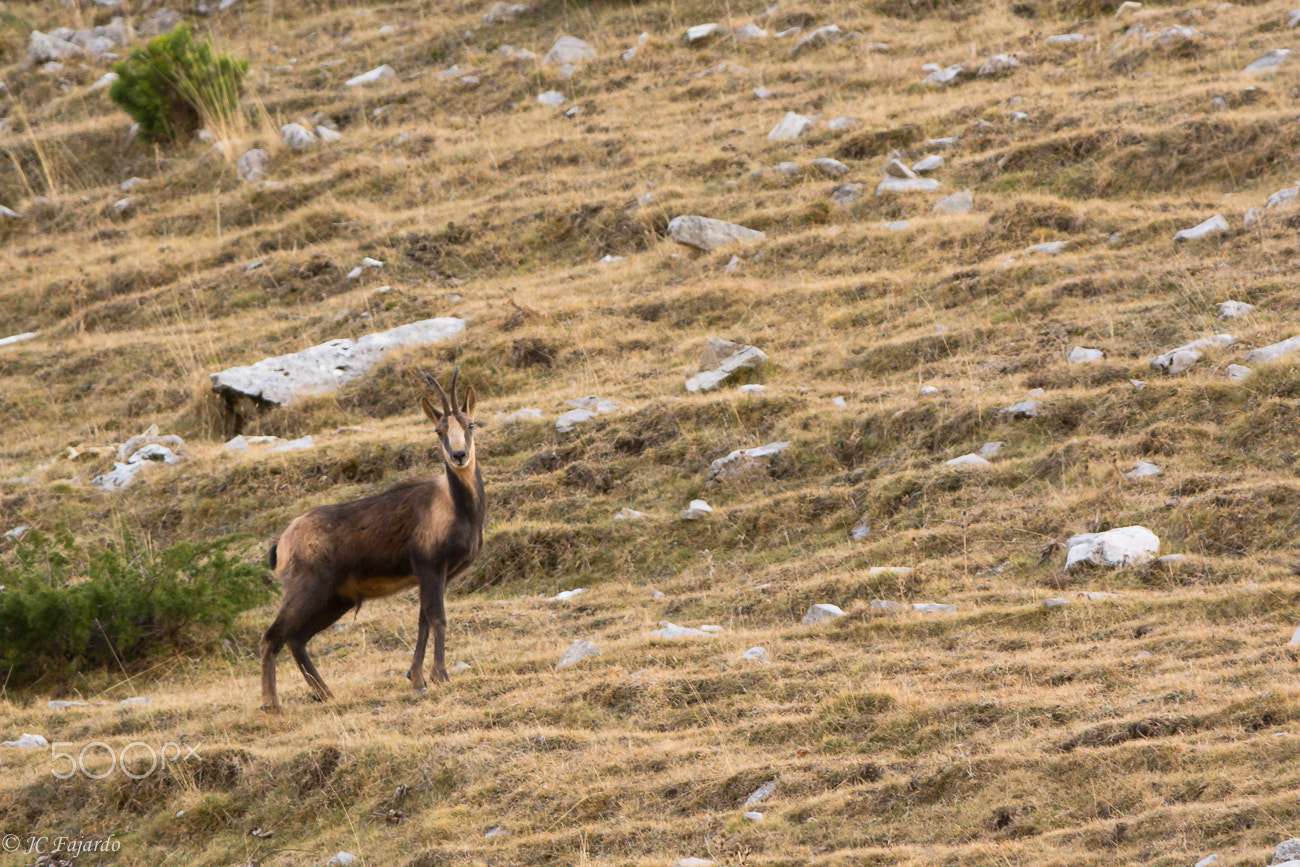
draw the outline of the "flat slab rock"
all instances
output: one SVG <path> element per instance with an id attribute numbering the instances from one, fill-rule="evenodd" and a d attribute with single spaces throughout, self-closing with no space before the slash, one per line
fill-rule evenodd
<path id="1" fill-rule="evenodd" d="M 344 338 L 329 341 L 292 354 L 264 359 L 252 365 L 233 367 L 210 375 L 213 391 L 223 395 L 244 396 L 265 403 L 289 405 L 298 400 L 335 391 L 343 385 L 362 376 L 389 352 L 400 348 L 432 344 L 449 339 L 465 329 L 465 321 L 453 316 L 420 321 L 364 336 L 356 340 Z"/>
<path id="2" fill-rule="evenodd" d="M 1248 365 L 1273 361 L 1300 350 L 1300 334 L 1289 339 L 1254 350 L 1248 354 L 1245 360 Z"/>
<path id="3" fill-rule="evenodd" d="M 1080 534 L 1067 539 L 1067 556 L 1065 570 L 1069 571 L 1081 565 L 1096 565 L 1114 567 L 1138 565 L 1151 561 L 1159 554 L 1160 539 L 1150 530 L 1141 526 L 1130 526 L 1099 533 Z"/>
<path id="4" fill-rule="evenodd" d="M 686 381 L 687 391 L 694 393 L 708 391 L 720 385 L 738 370 L 758 368 L 769 360 L 767 354 L 756 347 L 716 338 L 709 338 L 701 357 L 697 374 Z"/>
<path id="5" fill-rule="evenodd" d="M 1150 364 L 1153 369 L 1161 370 L 1170 375 L 1177 375 L 1186 371 L 1202 357 L 1205 350 L 1230 347 L 1237 339 L 1231 334 L 1221 334 L 1202 338 L 1179 347 L 1152 359 Z"/>
<path id="6" fill-rule="evenodd" d="M 748 472 L 766 466 L 772 458 L 786 451 L 791 443 L 783 441 L 748 449 L 735 450 L 724 457 L 714 460 L 711 464 L 707 479 L 713 481 Z"/>
<path id="7" fill-rule="evenodd" d="M 836 605 L 825 603 L 811 605 L 802 620 L 803 624 L 816 624 L 846 616 L 844 611 Z"/>
<path id="8" fill-rule="evenodd" d="M 601 651 L 595 643 L 589 640 L 577 640 L 569 647 L 557 662 L 557 669 L 564 669 L 574 667 L 586 660 L 600 655 Z"/>
<path id="9" fill-rule="evenodd" d="M 675 218 L 669 222 L 667 229 L 669 237 L 677 243 L 704 251 L 709 252 L 731 243 L 764 240 L 766 236 L 764 232 L 720 220 L 694 215 L 683 215 Z"/>

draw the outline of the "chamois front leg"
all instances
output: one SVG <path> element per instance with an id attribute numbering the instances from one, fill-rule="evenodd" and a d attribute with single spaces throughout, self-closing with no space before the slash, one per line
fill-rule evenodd
<path id="1" fill-rule="evenodd" d="M 444 598 L 446 579 L 445 565 L 440 565 L 418 569 L 420 579 L 421 630 L 417 641 L 416 658 L 413 662 L 412 671 L 423 685 L 422 666 L 427 635 L 430 628 L 433 634 L 434 658 L 431 673 L 432 680 L 446 683 L 449 679 L 445 665 L 445 643 L 446 621 Z"/>
<path id="2" fill-rule="evenodd" d="M 418 622 L 418 631 L 417 640 L 408 676 L 415 692 L 426 693 L 427 689 L 423 672 L 423 667 L 429 630 L 429 624 L 424 607 L 421 601 Z"/>

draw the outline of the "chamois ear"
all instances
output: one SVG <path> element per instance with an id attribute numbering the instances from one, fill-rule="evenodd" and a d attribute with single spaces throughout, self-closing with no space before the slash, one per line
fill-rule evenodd
<path id="1" fill-rule="evenodd" d="M 476 404 L 476 392 L 471 385 L 467 390 L 464 402 L 463 413 L 472 419 L 474 415 Z"/>
<path id="2" fill-rule="evenodd" d="M 431 422 L 436 425 L 442 422 L 443 416 L 442 412 L 437 409 L 432 403 L 427 396 L 421 396 L 421 405 L 424 412 Z"/>

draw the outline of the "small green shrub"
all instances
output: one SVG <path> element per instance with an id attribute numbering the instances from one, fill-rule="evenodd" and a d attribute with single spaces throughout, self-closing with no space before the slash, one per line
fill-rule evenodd
<path id="1" fill-rule="evenodd" d="M 114 70 L 119 77 L 110 88 L 110 97 L 139 123 L 139 135 L 146 142 L 173 141 L 196 132 L 204 123 L 219 123 L 236 112 L 248 61 L 214 54 L 209 42 L 194 42 L 189 24 L 181 24 L 171 32 L 157 36 L 143 48 L 133 51 L 128 58 L 115 64 Z"/>
<path id="2" fill-rule="evenodd" d="M 33 530 L 27 533 L 10 556 L 0 561 L 0 678 L 19 686 L 45 676 L 66 677 L 88 667 L 118 667 L 168 645 L 176 647 L 200 637 L 191 633 L 194 627 L 211 632 L 229 627 L 238 614 L 265 601 L 270 595 L 264 568 L 229 558 L 224 549 L 224 540 L 197 544 L 179 543 L 160 551 L 124 533 L 120 545 L 85 549 L 64 529 L 51 538 Z"/>

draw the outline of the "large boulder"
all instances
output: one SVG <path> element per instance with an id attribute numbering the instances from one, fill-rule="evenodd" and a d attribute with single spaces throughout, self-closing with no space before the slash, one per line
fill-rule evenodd
<path id="1" fill-rule="evenodd" d="M 1099 533 L 1092 533 L 1075 535 L 1067 540 L 1067 559 L 1064 570 L 1069 571 L 1081 565 L 1094 565 L 1119 567 L 1143 564 L 1155 558 L 1159 551 L 1160 540 L 1153 532 L 1143 526 L 1130 526 Z"/>
<path id="2" fill-rule="evenodd" d="M 233 367 L 210 375 L 213 390 L 229 400 L 245 397 L 264 403 L 288 405 L 300 399 L 332 392 L 363 375 L 387 353 L 398 348 L 431 344 L 449 339 L 465 329 L 465 320 L 445 317 L 419 321 L 382 332 L 366 335 L 354 341 L 346 338 L 332 340 L 292 354 L 264 359 L 248 366 Z"/>

